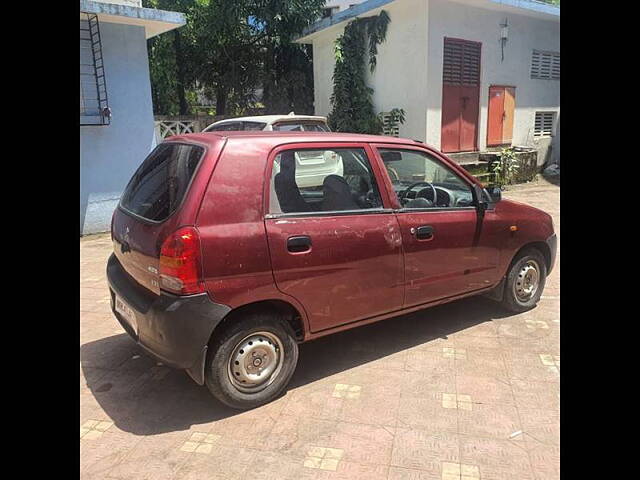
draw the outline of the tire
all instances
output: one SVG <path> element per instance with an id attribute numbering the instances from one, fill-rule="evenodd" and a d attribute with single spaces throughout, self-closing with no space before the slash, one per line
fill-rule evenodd
<path id="1" fill-rule="evenodd" d="M 294 372 L 298 359 L 298 346 L 291 327 L 284 319 L 273 314 L 253 313 L 241 318 L 233 319 L 221 332 L 216 332 L 210 343 L 209 353 L 205 367 L 205 383 L 210 392 L 225 405 L 237 409 L 251 409 L 269 402 L 277 397 L 284 391 Z"/>
<path id="2" fill-rule="evenodd" d="M 503 298 L 501 304 L 509 311 L 518 313 L 529 310 L 536 306 L 544 289 L 546 280 L 547 270 L 545 258 L 539 250 L 535 248 L 528 248 L 519 253 L 512 263 L 508 273 L 507 273 Z M 531 286 L 535 283 L 535 289 Z"/>

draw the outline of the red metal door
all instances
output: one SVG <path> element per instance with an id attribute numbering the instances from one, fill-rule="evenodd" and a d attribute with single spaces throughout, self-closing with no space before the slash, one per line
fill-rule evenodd
<path id="1" fill-rule="evenodd" d="M 479 107 L 481 44 L 477 42 L 448 38 L 444 38 L 443 80 L 442 120 L 441 131 L 441 150 L 448 153 L 477 150 L 477 139 Z"/>
<path id="2" fill-rule="evenodd" d="M 487 146 L 494 146 L 510 144 L 512 140 L 515 104 L 515 87 L 494 85 L 489 88 L 488 122 L 487 141 Z"/>
<path id="3" fill-rule="evenodd" d="M 503 133 L 504 101 L 505 93 L 503 87 L 490 86 L 489 91 L 488 118 L 488 130 L 487 145 L 491 146 L 502 145 Z"/>
<path id="4" fill-rule="evenodd" d="M 304 306 L 309 320 L 311 332 L 315 332 L 397 310 L 402 307 L 404 288 L 404 270 L 401 246 L 402 242 L 397 219 L 388 204 L 385 209 L 375 212 L 364 210 L 360 213 L 322 212 L 303 215 L 288 214 L 284 217 L 266 218 L 265 223 L 274 277 L 277 287 L 281 292 L 294 298 Z M 308 236 L 312 246 L 304 252 L 292 252 L 288 250 L 287 243 L 290 237 Z M 379 170 L 371 160 L 372 154 L 370 147 L 356 144 L 314 144 L 314 148 L 364 147 L 374 172 Z M 288 145 L 275 150 L 269 160 L 271 164 L 278 153 L 285 149 L 293 149 L 297 145 Z"/>

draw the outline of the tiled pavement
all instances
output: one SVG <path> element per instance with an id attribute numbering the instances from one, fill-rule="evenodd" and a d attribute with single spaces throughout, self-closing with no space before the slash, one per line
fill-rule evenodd
<path id="1" fill-rule="evenodd" d="M 81 238 L 80 413 L 81 478 L 86 479 L 301 479 L 522 480 L 559 479 L 559 263 L 550 277 L 538 308 L 520 315 L 507 315 L 486 299 L 471 298 L 324 338 L 301 346 L 299 365 L 286 395 L 268 405 L 242 414 L 224 407 L 182 373 L 157 364 L 137 348 L 110 313 L 104 270 L 110 250 L 108 234 Z M 542 181 L 513 188 L 504 195 L 542 208 L 552 214 L 559 233 L 559 188 Z"/>

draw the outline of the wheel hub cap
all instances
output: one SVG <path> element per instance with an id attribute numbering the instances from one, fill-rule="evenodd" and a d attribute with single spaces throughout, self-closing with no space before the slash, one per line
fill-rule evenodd
<path id="1" fill-rule="evenodd" d="M 533 260 L 528 260 L 522 267 L 518 273 L 518 276 L 514 285 L 514 288 L 516 296 L 520 301 L 526 301 L 533 297 L 538 290 L 540 273 L 539 275 L 539 265 Z"/>
<path id="2" fill-rule="evenodd" d="M 249 335 L 240 341 L 234 349 L 229 361 L 229 376 L 234 386 L 239 390 L 246 392 L 255 392 L 264 389 L 276 378 L 282 367 L 284 353 L 282 344 L 276 336 L 268 332 L 257 332 Z"/>

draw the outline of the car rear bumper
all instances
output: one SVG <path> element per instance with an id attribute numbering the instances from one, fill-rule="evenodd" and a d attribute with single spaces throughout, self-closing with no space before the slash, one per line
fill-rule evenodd
<path id="1" fill-rule="evenodd" d="M 228 306 L 212 302 L 206 293 L 188 296 L 176 296 L 164 292 L 157 296 L 141 286 L 126 273 L 115 256 L 111 254 L 107 266 L 107 276 L 110 290 L 112 311 L 127 333 L 145 350 L 164 364 L 175 368 L 184 369 L 201 386 L 204 382 L 204 366 L 208 342 L 214 329 L 230 310 Z M 116 294 L 135 314 L 135 324 L 130 324 L 125 317 L 115 310 L 115 298 Z"/>
<path id="2" fill-rule="evenodd" d="M 555 233 L 548 238 L 547 238 L 546 242 L 549 248 L 550 254 L 550 261 L 548 270 L 547 275 L 553 270 L 556 260 L 557 248 L 557 237 Z"/>

